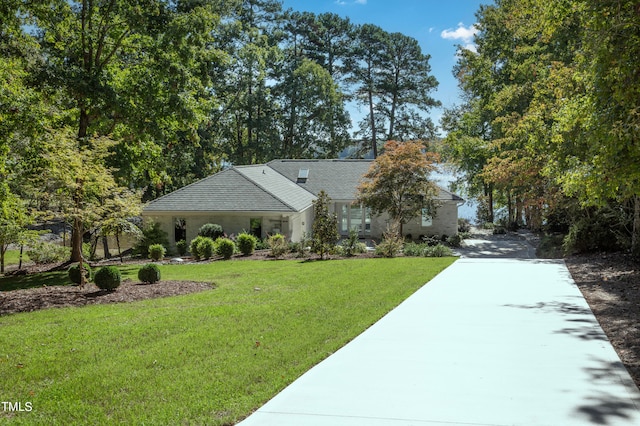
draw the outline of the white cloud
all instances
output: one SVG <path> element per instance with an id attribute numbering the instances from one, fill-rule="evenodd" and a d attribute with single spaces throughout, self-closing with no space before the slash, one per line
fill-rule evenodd
<path id="1" fill-rule="evenodd" d="M 355 0 L 351 2 L 349 2 L 345 0 L 335 0 L 334 3 L 340 6 L 344 6 L 348 4 L 355 4 L 362 5 L 366 5 L 368 0 Z"/>
<path id="2" fill-rule="evenodd" d="M 459 23 L 457 28 L 455 30 L 451 29 L 446 29 L 441 32 L 441 36 L 443 39 L 460 41 L 467 45 L 472 45 L 474 35 L 478 32 L 478 28 L 474 24 L 466 28 L 463 23 Z"/>

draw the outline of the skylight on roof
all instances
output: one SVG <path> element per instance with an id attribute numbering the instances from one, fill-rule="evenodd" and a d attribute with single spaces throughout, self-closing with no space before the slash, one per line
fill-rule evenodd
<path id="1" fill-rule="evenodd" d="M 299 171 L 297 179 L 297 183 L 306 183 L 307 180 L 309 175 L 309 169 L 299 169 Z"/>

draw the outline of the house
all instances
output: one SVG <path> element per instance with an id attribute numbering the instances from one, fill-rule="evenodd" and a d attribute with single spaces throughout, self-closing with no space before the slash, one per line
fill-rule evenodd
<path id="1" fill-rule="evenodd" d="M 331 199 L 331 208 L 338 218 L 338 229 L 341 235 L 346 236 L 350 229 L 356 229 L 362 238 L 380 238 L 387 227 L 389 219 L 387 215 L 373 216 L 368 209 L 354 202 L 358 186 L 371 164 L 371 160 L 275 160 L 263 165 L 235 166 L 203 179 L 150 202 L 143 210 L 143 219 L 156 222 L 169 234 L 171 244 L 183 239 L 189 241 L 196 237 L 199 229 L 204 223 L 218 223 L 228 235 L 247 231 L 261 238 L 279 232 L 292 241 L 299 241 L 306 234 L 311 234 L 313 218 L 313 202 L 320 191 L 324 190 Z M 460 197 L 440 188 L 436 199 L 440 205 L 433 217 L 418 217 L 403 226 L 403 233 L 416 238 L 421 235 L 453 235 L 457 233 L 458 206 L 464 201 Z"/>

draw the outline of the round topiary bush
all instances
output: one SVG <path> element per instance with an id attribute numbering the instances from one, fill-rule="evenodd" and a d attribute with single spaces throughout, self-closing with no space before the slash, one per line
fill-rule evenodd
<path id="1" fill-rule="evenodd" d="M 161 280 L 161 275 L 159 267 L 155 264 L 146 264 L 139 269 L 138 274 L 138 279 L 142 282 L 152 284 L 157 282 Z"/>
<path id="2" fill-rule="evenodd" d="M 77 284 L 81 284 L 81 276 L 79 267 L 79 263 L 68 268 L 68 276 L 72 283 Z M 86 281 L 91 281 L 91 269 L 89 265 L 83 262 L 84 276 Z"/>
<path id="3" fill-rule="evenodd" d="M 221 238 L 216 243 L 216 254 L 223 257 L 225 259 L 231 258 L 235 251 L 235 243 L 231 240 L 227 238 Z"/>
<path id="4" fill-rule="evenodd" d="M 205 237 L 198 242 L 197 247 L 197 251 L 200 258 L 204 259 L 208 259 L 212 257 L 215 251 L 215 243 L 211 238 Z"/>
<path id="5" fill-rule="evenodd" d="M 237 236 L 236 243 L 238 249 L 242 254 L 246 256 L 251 255 L 254 251 L 256 247 L 257 242 L 257 238 L 253 235 L 245 233 L 242 233 Z"/>
<path id="6" fill-rule="evenodd" d="M 99 289 L 111 291 L 116 289 L 121 283 L 121 274 L 118 268 L 114 266 L 106 266 L 97 271 L 94 277 L 94 282 Z"/>
<path id="7" fill-rule="evenodd" d="M 198 235 L 205 237 L 212 238 L 210 239 L 215 240 L 224 236 L 223 229 L 221 225 L 212 223 L 208 223 L 201 226 L 199 230 Z"/>
<path id="8" fill-rule="evenodd" d="M 161 244 L 154 244 L 150 246 L 149 247 L 149 258 L 150 258 L 155 261 L 159 261 L 165 257 L 166 251 L 165 247 Z"/>

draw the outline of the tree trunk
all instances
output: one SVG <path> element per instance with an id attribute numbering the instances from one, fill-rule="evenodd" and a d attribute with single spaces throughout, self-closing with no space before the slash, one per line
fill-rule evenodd
<path id="1" fill-rule="evenodd" d="M 104 254 L 104 258 L 106 259 L 110 259 L 111 257 L 109 250 L 108 241 L 108 239 L 106 235 L 104 236 L 102 236 L 102 241 Z"/>
<path id="2" fill-rule="evenodd" d="M 115 236 L 116 241 L 118 252 L 118 253 L 121 263 L 123 263 L 123 258 L 120 244 L 119 237 L 119 233 L 117 232 L 116 231 Z"/>
<path id="3" fill-rule="evenodd" d="M 370 120 L 372 135 L 371 133 L 373 154 L 374 160 L 378 155 L 377 146 L 376 127 L 374 109 L 373 98 L 373 94 L 370 89 L 368 94 L 369 104 L 369 108 Z"/>
<path id="4" fill-rule="evenodd" d="M 631 246 L 633 256 L 640 259 L 640 196 L 636 195 L 634 198 L 634 217 L 633 221 L 632 242 L 632 248 Z"/>
<path id="5" fill-rule="evenodd" d="M 0 273 L 4 273 L 5 269 L 5 251 L 4 247 L 0 247 Z"/>
<path id="6" fill-rule="evenodd" d="M 22 269 L 23 257 L 24 246 L 22 243 L 20 246 L 19 263 L 18 269 Z"/>
<path id="7" fill-rule="evenodd" d="M 84 228 L 81 218 L 74 218 L 71 240 L 71 248 L 72 248 L 70 261 L 75 262 L 82 262 L 82 248 Z"/>

